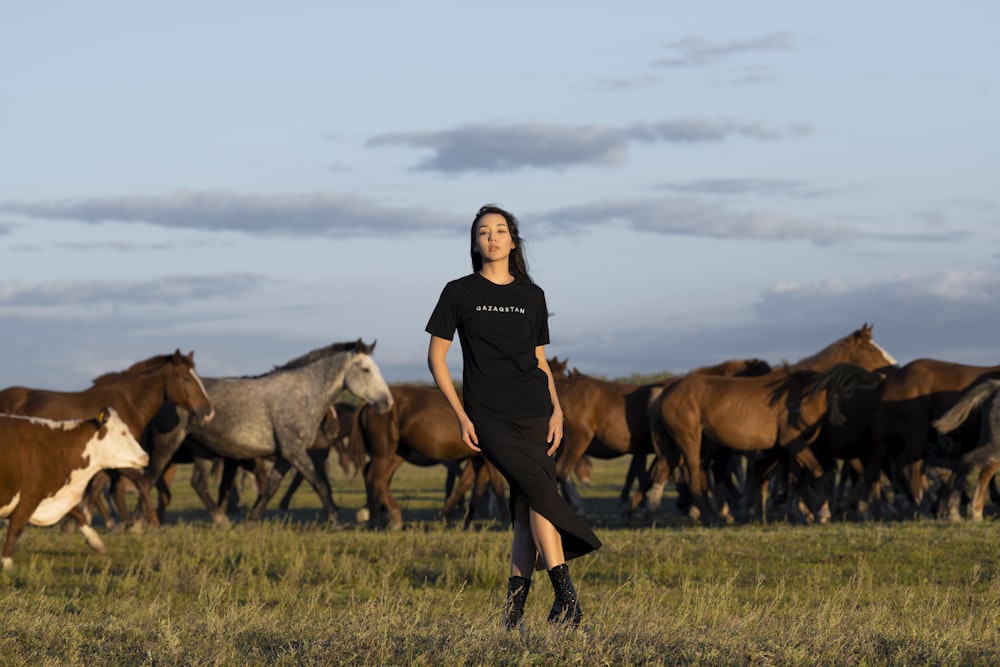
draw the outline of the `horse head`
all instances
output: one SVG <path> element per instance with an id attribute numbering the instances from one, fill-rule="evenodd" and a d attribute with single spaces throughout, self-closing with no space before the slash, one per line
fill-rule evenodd
<path id="1" fill-rule="evenodd" d="M 850 350 L 845 360 L 870 371 L 898 365 L 896 359 L 877 343 L 872 336 L 873 325 L 866 322 L 861 328 L 849 334 Z"/>
<path id="2" fill-rule="evenodd" d="M 165 396 L 167 400 L 189 411 L 207 423 L 214 417 L 214 408 L 201 379 L 196 372 L 193 357 L 193 351 L 184 356 L 178 348 L 169 358 L 169 363 L 164 366 L 167 370 L 165 388 Z"/>
<path id="3" fill-rule="evenodd" d="M 547 360 L 552 374 L 553 378 L 563 377 L 567 375 L 568 361 L 568 357 L 560 360 L 555 355 Z"/>
<path id="4" fill-rule="evenodd" d="M 348 390 L 360 398 L 374 405 L 378 411 L 384 413 L 392 407 L 393 399 L 391 391 L 370 353 L 362 351 L 356 351 L 352 356 L 351 365 L 345 376 L 345 384 Z M 370 346 L 364 346 L 359 339 L 359 348 L 368 349 L 374 349 L 374 343 Z"/>

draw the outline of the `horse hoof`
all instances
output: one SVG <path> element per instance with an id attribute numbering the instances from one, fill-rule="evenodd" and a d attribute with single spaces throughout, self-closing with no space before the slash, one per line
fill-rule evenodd
<path id="1" fill-rule="evenodd" d="M 359 524 L 363 524 L 368 522 L 370 518 L 370 513 L 367 507 L 362 507 L 356 511 L 355 517 L 355 521 Z"/>

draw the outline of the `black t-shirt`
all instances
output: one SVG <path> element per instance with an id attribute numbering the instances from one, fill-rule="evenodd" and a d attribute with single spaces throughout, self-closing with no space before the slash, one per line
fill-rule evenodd
<path id="1" fill-rule="evenodd" d="M 547 377 L 538 365 L 535 348 L 549 343 L 548 314 L 543 290 L 536 285 L 519 280 L 507 285 L 497 285 L 476 273 L 448 282 L 425 328 L 429 334 L 453 341 L 454 332 L 458 330 L 463 356 L 463 401 L 466 411 L 472 420 L 511 420 L 546 417 L 553 413 Z"/>

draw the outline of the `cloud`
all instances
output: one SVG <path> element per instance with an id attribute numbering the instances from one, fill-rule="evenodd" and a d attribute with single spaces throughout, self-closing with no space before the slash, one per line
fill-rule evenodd
<path id="1" fill-rule="evenodd" d="M 731 56 L 749 53 L 792 50 L 793 46 L 792 36 L 785 32 L 775 32 L 759 38 L 714 43 L 703 39 L 691 37 L 666 44 L 666 48 L 672 51 L 674 55 L 656 61 L 654 65 L 671 68 L 696 67 L 710 65 Z"/>
<path id="2" fill-rule="evenodd" d="M 73 307 L 75 312 L 82 307 L 134 305 L 144 306 L 171 305 L 203 299 L 236 297 L 252 291 L 268 281 L 265 276 L 249 273 L 222 274 L 220 275 L 176 276 L 140 281 L 58 281 L 32 284 L 0 283 L 0 305 L 3 309 L 28 307 L 36 309 Z"/>
<path id="3" fill-rule="evenodd" d="M 704 179 L 679 183 L 666 183 L 659 187 L 666 190 L 685 194 L 736 195 L 786 196 L 790 197 L 811 199 L 829 195 L 835 191 L 811 187 L 803 181 L 771 179 L 754 179 L 718 178 L 716 179 Z"/>
<path id="4" fill-rule="evenodd" d="M 507 172 L 529 167 L 547 169 L 562 169 L 575 166 L 618 166 L 624 164 L 628 145 L 632 143 L 695 143 L 720 142 L 735 137 L 764 141 L 771 141 L 806 135 L 811 131 L 807 126 L 799 125 L 786 128 L 773 128 L 761 124 L 697 119 L 680 119 L 655 123 L 638 123 L 623 127 L 585 126 L 568 126 L 548 124 L 500 125 L 467 125 L 454 129 L 435 132 L 388 133 L 374 137 L 367 142 L 369 146 L 401 145 L 432 150 L 433 154 L 418 164 L 415 169 L 453 174 L 465 172 Z"/>
<path id="5" fill-rule="evenodd" d="M 963 271 L 951 270 L 929 275 L 902 275 L 886 281 L 861 285 L 853 285 L 837 281 L 802 284 L 787 283 L 775 285 L 762 293 L 762 299 L 755 309 L 762 319 L 773 321 L 804 318 L 816 321 L 827 321 L 832 313 L 848 313 L 857 318 L 872 317 L 873 313 L 900 326 L 917 331 L 938 327 L 952 329 L 960 322 L 1000 318 L 1000 274 L 987 271 Z"/>
<path id="6" fill-rule="evenodd" d="M 450 233 L 467 225 L 467 219 L 418 207 L 390 208 L 353 195 L 327 193 L 280 195 L 261 195 L 219 191 L 182 191 L 160 196 L 143 195 L 39 202 L 0 202 L 0 211 L 43 219 L 66 219 L 95 224 L 112 221 L 142 223 L 170 228 L 210 231 L 231 231 L 257 234 L 304 237 L 318 236 L 339 238 L 376 235 L 406 231 L 438 231 Z"/>
<path id="7" fill-rule="evenodd" d="M 539 216 L 555 230 L 577 228 L 581 225 L 596 226 L 600 225 L 623 224 L 636 231 L 713 238 L 728 238 L 770 240 L 804 240 L 819 244 L 853 241 L 867 236 L 859 230 L 848 225 L 833 225 L 773 212 L 747 212 L 731 211 L 690 198 L 662 198 L 658 199 L 595 202 L 585 205 L 551 210 Z"/>
<path id="8" fill-rule="evenodd" d="M 133 196 L 49 202 L 0 202 L 0 209 L 40 219 L 74 220 L 88 224 L 110 222 L 153 225 L 170 228 L 296 237 L 370 237 L 391 234 L 437 233 L 450 234 L 467 228 L 468 216 L 410 208 L 384 208 L 357 198 L 334 195 L 249 195 L 229 192 L 211 191 L 178 193 L 160 196 Z M 847 242 L 864 238 L 885 241 L 942 241 L 968 236 L 965 232 L 940 230 L 924 233 L 908 231 L 905 235 L 865 232 L 846 224 L 832 224 L 776 211 L 738 211 L 689 197 L 594 201 L 577 206 L 522 213 L 522 217 L 540 220 L 542 234 L 589 226 L 623 225 L 636 231 L 707 238 L 728 238 L 776 241 L 803 240 L 819 244 Z M 734 192 L 751 188 L 796 191 L 799 186 L 793 182 L 773 182 L 733 181 L 714 187 Z M 108 244 L 102 243 L 99 247 L 126 250 L 136 249 L 132 243 Z M 170 246 L 160 243 L 143 245 L 144 249 L 164 250 Z"/>

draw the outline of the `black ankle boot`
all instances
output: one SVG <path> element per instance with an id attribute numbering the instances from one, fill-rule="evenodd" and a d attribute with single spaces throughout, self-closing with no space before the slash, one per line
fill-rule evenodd
<path id="1" fill-rule="evenodd" d="M 556 596 L 548 617 L 549 623 L 562 623 L 569 624 L 575 627 L 579 625 L 582 619 L 582 610 L 578 600 L 576 591 L 569 576 L 568 567 L 565 563 L 552 568 L 548 572 Z"/>
<path id="2" fill-rule="evenodd" d="M 505 630 L 512 630 L 518 627 L 523 616 L 525 603 L 527 598 L 531 583 L 530 579 L 518 576 L 510 576 L 508 583 L 508 588 L 504 607 L 503 626 Z"/>

